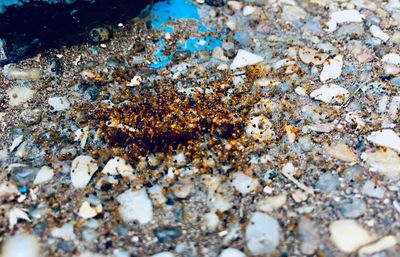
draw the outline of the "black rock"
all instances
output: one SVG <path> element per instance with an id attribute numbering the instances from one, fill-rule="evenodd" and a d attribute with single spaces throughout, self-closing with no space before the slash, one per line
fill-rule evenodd
<path id="1" fill-rule="evenodd" d="M 205 1 L 207 5 L 213 6 L 220 7 L 225 5 L 226 1 L 227 0 L 207 0 Z"/>

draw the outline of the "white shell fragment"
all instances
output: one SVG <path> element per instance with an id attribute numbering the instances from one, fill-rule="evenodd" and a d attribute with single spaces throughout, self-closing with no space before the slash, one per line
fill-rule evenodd
<path id="1" fill-rule="evenodd" d="M 12 194 L 16 194 L 18 193 L 18 189 L 17 186 L 9 182 L 5 182 L 7 181 L 0 183 L 0 197 L 5 196 Z"/>
<path id="2" fill-rule="evenodd" d="M 326 103 L 337 102 L 343 102 L 347 97 L 349 93 L 348 90 L 335 84 L 326 84 L 328 85 L 324 85 L 318 89 L 313 91 L 309 96 L 315 99 Z"/>
<path id="3" fill-rule="evenodd" d="M 102 205 L 100 204 L 93 207 L 91 206 L 89 202 L 85 201 L 84 201 L 81 206 L 79 210 L 79 216 L 85 219 L 89 219 L 94 217 L 98 214 L 102 212 Z"/>
<path id="4" fill-rule="evenodd" d="M 261 255 L 269 253 L 275 250 L 279 243 L 280 228 L 279 224 L 276 219 L 266 214 L 259 212 L 254 212 L 251 217 L 245 233 L 246 243 L 249 250 L 253 255 Z"/>
<path id="5" fill-rule="evenodd" d="M 19 135 L 21 136 L 16 137 L 13 141 L 9 149 L 10 151 L 11 152 L 12 152 L 22 143 L 23 139 L 23 135 Z"/>
<path id="6" fill-rule="evenodd" d="M 244 7 L 243 10 L 243 14 L 244 16 L 248 16 L 252 14 L 256 11 L 257 7 L 256 6 L 248 5 Z"/>
<path id="7" fill-rule="evenodd" d="M 159 253 L 158 253 L 154 255 L 150 256 L 153 257 L 174 257 L 176 256 L 172 253 L 168 252 L 161 252 Z"/>
<path id="8" fill-rule="evenodd" d="M 66 110 L 70 108 L 70 103 L 66 97 L 52 97 L 48 99 L 48 104 L 52 107 L 51 111 L 53 112 L 62 111 Z"/>
<path id="9" fill-rule="evenodd" d="M 379 146 L 382 146 L 390 148 L 400 153 L 400 137 L 391 129 L 383 129 L 385 130 L 374 132 L 372 132 L 370 136 L 367 137 L 367 140 Z"/>
<path id="10" fill-rule="evenodd" d="M 74 134 L 74 140 L 76 141 L 80 141 L 80 144 L 81 148 L 85 148 L 85 146 L 87 142 L 89 135 L 89 126 L 85 126 L 85 127 L 81 129 L 77 129 Z"/>
<path id="11" fill-rule="evenodd" d="M 128 85 L 129 86 L 131 87 L 138 86 L 141 84 L 142 80 L 141 76 L 136 75 L 136 76 L 133 77 Z"/>
<path id="12" fill-rule="evenodd" d="M 40 253 L 40 247 L 37 239 L 35 236 L 27 234 L 17 234 L 13 236 L 5 240 L 5 241 L 2 248 L 2 257 L 37 257 L 41 256 Z"/>
<path id="13" fill-rule="evenodd" d="M 377 238 L 362 227 L 362 226 L 358 224 L 356 220 L 348 219 L 342 219 L 344 220 L 339 220 L 332 222 L 329 226 L 329 230 L 331 235 L 331 239 L 334 244 L 342 251 L 346 253 L 350 253 L 355 251 L 361 247 L 374 241 Z"/>
<path id="14" fill-rule="evenodd" d="M 249 52 L 244 50 L 240 49 L 237 54 L 232 63 L 230 66 L 230 69 L 233 70 L 240 68 L 257 64 L 263 61 L 263 59 L 262 57 Z"/>
<path id="15" fill-rule="evenodd" d="M 330 59 L 324 62 L 324 64 L 323 69 L 320 75 L 320 79 L 323 83 L 324 82 L 330 79 L 334 79 L 338 78 L 341 74 L 343 65 L 343 57 L 342 55 L 338 55 L 331 59 Z"/>
<path id="16" fill-rule="evenodd" d="M 355 10 L 340 10 L 342 11 L 337 11 L 330 14 L 331 18 L 328 22 L 327 24 L 329 28 L 328 27 L 328 32 L 332 32 L 336 30 L 338 24 L 354 22 L 362 22 L 365 17 L 365 16 L 359 13 L 359 11 Z"/>
<path id="17" fill-rule="evenodd" d="M 33 183 L 36 184 L 41 184 L 45 183 L 49 181 L 53 178 L 54 172 L 55 171 L 51 168 L 47 166 L 43 166 L 39 171 L 37 174 Z"/>
<path id="18" fill-rule="evenodd" d="M 66 240 L 73 240 L 77 237 L 76 236 L 74 232 L 74 222 L 72 221 L 67 223 L 66 223 L 60 227 L 53 228 L 51 231 L 51 235 L 56 238 L 60 238 Z"/>
<path id="19" fill-rule="evenodd" d="M 241 172 L 238 172 L 234 174 L 234 178 L 232 182 L 232 186 L 243 195 L 247 194 L 253 191 L 257 188 L 259 184 L 257 180 L 257 179 L 251 177 L 246 175 Z"/>
<path id="20" fill-rule="evenodd" d="M 372 170 L 382 174 L 389 178 L 389 179 L 396 180 L 400 179 L 400 158 L 397 153 L 389 149 L 384 150 L 378 150 L 374 152 L 367 152 L 363 153 L 362 157 L 363 157 L 367 164 Z"/>
<path id="21" fill-rule="evenodd" d="M 328 54 L 323 53 L 319 53 L 319 52 L 313 49 L 307 48 L 303 48 L 299 49 L 299 56 L 302 62 L 306 63 L 307 64 L 318 65 L 322 65 L 327 58 L 328 56 Z"/>
<path id="22" fill-rule="evenodd" d="M 388 41 L 389 40 L 389 36 L 383 31 L 382 30 L 382 29 L 375 25 L 373 25 L 370 27 L 370 31 L 372 35 L 372 36 L 380 39 L 384 42 Z"/>
<path id="23" fill-rule="evenodd" d="M 72 185 L 76 188 L 85 188 L 91 179 L 93 175 L 97 170 L 98 166 L 96 162 L 91 156 L 82 155 L 75 158 L 72 163 L 70 175 L 71 177 Z"/>
<path id="24" fill-rule="evenodd" d="M 132 180 L 134 177 L 135 172 L 131 165 L 121 157 L 115 157 L 111 159 L 110 159 L 105 166 L 102 171 L 103 174 L 112 175 L 120 175 L 124 177 L 128 177 Z"/>
<path id="25" fill-rule="evenodd" d="M 138 191 L 133 191 L 129 189 L 117 197 L 117 201 L 120 203 L 119 212 L 122 218 L 125 222 L 129 222 L 137 220 L 141 224 L 145 224 L 150 222 L 153 218 L 153 207 L 150 199 L 145 189 L 142 189 Z"/>
<path id="26" fill-rule="evenodd" d="M 378 241 L 366 246 L 362 247 L 358 252 L 358 253 L 360 256 L 369 255 L 383 251 L 396 245 L 397 243 L 398 242 L 396 237 L 392 235 L 388 236 L 386 236 L 379 240 Z"/>
<path id="27" fill-rule="evenodd" d="M 224 249 L 219 256 L 220 257 L 246 257 L 246 255 L 242 252 L 234 248 L 226 248 L 228 249 Z"/>
<path id="28" fill-rule="evenodd" d="M 7 216 L 8 214 L 9 223 L 9 227 L 12 229 L 18 222 L 18 220 L 23 220 L 30 221 L 30 219 L 27 213 L 26 212 L 27 210 L 15 207 L 8 211 Z"/>
<path id="29" fill-rule="evenodd" d="M 382 57 L 382 61 L 385 63 L 395 65 L 400 65 L 400 55 L 394 53 L 390 53 L 388 54 L 387 54 Z"/>

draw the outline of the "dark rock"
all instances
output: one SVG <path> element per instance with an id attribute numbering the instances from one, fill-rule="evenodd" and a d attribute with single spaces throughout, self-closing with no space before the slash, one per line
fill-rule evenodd
<path id="1" fill-rule="evenodd" d="M 226 2 L 226 0 L 206 0 L 205 2 L 207 5 L 219 7 L 224 6 Z"/>
<path id="2" fill-rule="evenodd" d="M 57 75 L 61 75 L 63 72 L 63 65 L 62 61 L 58 58 L 53 58 L 55 59 L 51 60 L 49 67 L 50 72 L 53 73 Z"/>
<path id="3" fill-rule="evenodd" d="M 110 33 L 108 29 L 104 27 L 99 27 L 92 29 L 89 33 L 89 37 L 92 42 L 96 43 L 100 43 L 109 41 L 110 37 Z"/>
<path id="4" fill-rule="evenodd" d="M 90 101 L 93 101 L 97 99 L 99 95 L 100 90 L 99 89 L 98 87 L 94 86 L 90 87 L 85 91 L 85 98 Z"/>
<path id="5" fill-rule="evenodd" d="M 178 63 L 183 61 L 188 58 L 190 58 L 191 54 L 191 52 L 187 50 L 185 51 L 176 51 L 173 55 L 172 60 L 174 63 Z"/>

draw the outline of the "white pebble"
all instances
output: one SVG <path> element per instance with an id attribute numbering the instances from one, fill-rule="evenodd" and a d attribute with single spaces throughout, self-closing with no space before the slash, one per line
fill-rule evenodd
<path id="1" fill-rule="evenodd" d="M 400 65 L 400 55 L 394 53 L 390 53 L 388 54 L 387 54 L 382 57 L 382 61 L 385 63 L 395 65 Z"/>
<path id="2" fill-rule="evenodd" d="M 243 4 L 239 1 L 228 1 L 227 4 L 227 6 L 233 10 L 240 10 L 242 8 Z"/>
<path id="3" fill-rule="evenodd" d="M 72 185 L 76 188 L 85 188 L 90 181 L 92 177 L 97 170 L 98 166 L 96 162 L 91 156 L 82 155 L 75 158 L 72 163 L 70 173 Z"/>
<path id="4" fill-rule="evenodd" d="M 375 25 L 373 25 L 370 27 L 370 31 L 372 35 L 372 36 L 380 39 L 384 42 L 387 42 L 385 41 L 389 40 L 389 36 L 383 31 L 382 30 L 382 29 Z"/>
<path id="5" fill-rule="evenodd" d="M 240 68 L 257 64 L 263 61 L 263 59 L 262 57 L 249 52 L 244 50 L 240 49 L 237 54 L 232 63 L 230 66 L 230 69 L 233 70 Z"/>
<path id="6" fill-rule="evenodd" d="M 331 18 L 327 24 L 329 28 L 328 29 L 329 32 L 334 32 L 337 28 L 337 24 L 347 23 L 354 22 L 362 22 L 363 18 L 365 18 L 365 16 L 361 14 L 356 10 L 340 10 L 342 11 L 337 11 L 330 14 Z"/>
<path id="7" fill-rule="evenodd" d="M 279 244 L 280 234 L 280 226 L 276 219 L 266 214 L 260 212 L 256 212 L 251 215 L 250 222 L 246 229 L 245 237 L 247 246 L 250 252 L 254 255 L 263 255 L 271 252 L 275 250 Z"/>
<path id="8" fill-rule="evenodd" d="M 313 49 L 307 48 L 302 48 L 300 49 L 299 50 L 299 56 L 301 60 L 302 61 L 307 64 L 318 65 L 322 65 L 327 58 L 328 56 L 328 54 L 322 53 L 320 53 Z"/>
<path id="9" fill-rule="evenodd" d="M 119 212 L 122 218 L 125 222 L 129 222 L 137 220 L 141 224 L 145 224 L 150 222 L 153 218 L 153 207 L 150 199 L 145 189 L 142 189 L 137 191 L 133 191 L 129 189 L 117 197 L 117 201 L 120 203 Z"/>
<path id="10" fill-rule="evenodd" d="M 391 129 L 383 129 L 385 130 L 374 132 L 372 132 L 367 138 L 367 140 L 379 146 L 382 146 L 390 148 L 400 153 L 400 137 Z"/>
<path id="11" fill-rule="evenodd" d="M 55 171 L 51 168 L 47 166 L 43 166 L 39 171 L 37 174 L 33 183 L 36 184 L 41 184 L 45 183 L 49 181 L 53 178 L 54 172 Z"/>
<path id="12" fill-rule="evenodd" d="M 323 83 L 324 82 L 330 79 L 334 79 L 338 78 L 341 74 L 343 65 L 343 57 L 342 55 L 338 55 L 331 59 L 330 59 L 324 62 L 324 64 L 323 69 L 320 75 L 320 79 Z"/>
<path id="13" fill-rule="evenodd" d="M 17 234 L 13 236 L 5 240 L 5 241 L 2 248 L 2 257 L 39 257 L 40 255 L 40 247 L 37 239 L 35 236 L 27 234 Z"/>
<path id="14" fill-rule="evenodd" d="M 150 256 L 153 257 L 174 257 L 176 256 L 172 253 L 168 252 L 160 252 L 162 253 L 157 253 L 157 254 Z"/>
<path id="15" fill-rule="evenodd" d="M 280 208 L 286 204 L 287 197 L 286 193 L 280 195 L 267 197 L 263 199 L 260 200 L 257 204 L 257 210 L 263 211 L 264 212 L 269 213 Z"/>
<path id="16" fill-rule="evenodd" d="M 331 235 L 331 239 L 334 244 L 342 251 L 346 253 L 350 253 L 355 251 L 366 244 L 370 243 L 377 238 L 362 227 L 362 226 L 358 224 L 356 220 L 348 219 L 343 219 L 332 222 L 329 226 L 329 230 Z"/>
<path id="17" fill-rule="evenodd" d="M 136 75 L 136 76 L 133 77 L 128 85 L 129 86 L 131 87 L 138 86 L 141 84 L 142 80 L 141 76 Z"/>
<path id="18" fill-rule="evenodd" d="M 15 86 L 7 90 L 7 94 L 9 98 L 9 105 L 13 106 L 17 106 L 30 100 L 33 96 L 35 92 L 34 90 L 28 87 L 24 86 Z"/>
<path id="19" fill-rule="evenodd" d="M 74 222 L 72 221 L 67 223 L 66 223 L 62 226 L 57 228 L 53 228 L 51 231 L 51 235 L 56 238 L 60 238 L 66 240 L 73 240 L 77 237 L 76 236 L 74 233 Z"/>
<path id="20" fill-rule="evenodd" d="M 13 141 L 9 149 L 10 151 L 11 152 L 12 152 L 22 143 L 23 139 L 23 135 L 19 135 L 21 136 L 16 137 Z"/>
<path id="21" fill-rule="evenodd" d="M 288 174 L 294 175 L 295 171 L 295 168 L 292 162 L 289 162 L 285 164 L 282 169 L 282 172 L 284 172 Z"/>
<path id="22" fill-rule="evenodd" d="M 65 97 L 52 97 L 48 99 L 48 104 L 52 107 L 51 111 L 53 112 L 62 111 L 66 110 L 70 108 L 70 104 L 67 98 Z"/>
<path id="23" fill-rule="evenodd" d="M 390 236 L 386 236 L 379 240 L 378 241 L 366 246 L 362 247 L 358 252 L 358 253 L 360 256 L 369 255 L 383 251 L 396 245 L 397 243 L 398 242 L 396 237 L 391 235 Z"/>
<path id="24" fill-rule="evenodd" d="M 243 10 L 243 14 L 244 16 L 248 16 L 252 14 L 256 11 L 257 7 L 256 6 L 248 5 L 244 7 Z"/>
<path id="25" fill-rule="evenodd" d="M 313 98 L 321 101 L 326 103 L 337 102 L 343 102 L 348 95 L 349 94 L 348 90 L 335 84 L 326 84 L 328 85 L 324 85 L 318 89 L 313 91 L 309 96 Z"/>
<path id="26" fill-rule="evenodd" d="M 86 144 L 89 137 L 89 126 L 85 126 L 85 127 L 81 129 L 77 129 L 74 133 L 74 140 L 76 141 L 80 141 L 80 144 L 81 148 L 84 148 Z"/>
<path id="27" fill-rule="evenodd" d="M 234 178 L 232 182 L 232 186 L 243 195 L 245 195 L 253 191 L 257 188 L 259 184 L 257 180 L 257 179 L 251 177 L 246 175 L 241 172 L 238 172 L 233 175 Z"/>
<path id="28" fill-rule="evenodd" d="M 89 219 L 94 217 L 98 215 L 97 214 L 101 213 L 103 209 L 101 204 L 97 205 L 94 207 L 91 206 L 89 202 L 85 201 L 84 201 L 81 206 L 79 210 L 79 216 L 85 219 Z"/>
<path id="29" fill-rule="evenodd" d="M 111 159 L 110 159 L 105 166 L 102 171 L 103 174 L 112 175 L 120 175 L 123 177 L 127 177 L 131 179 L 129 180 L 133 180 L 135 177 L 135 172 L 131 165 L 121 157 L 115 157 Z"/>
<path id="30" fill-rule="evenodd" d="M 397 153 L 389 149 L 384 150 L 378 150 L 374 152 L 366 152 L 361 155 L 366 162 L 372 169 L 372 170 L 382 174 L 388 177 L 389 179 L 396 180 L 400 179 L 400 158 Z"/>
<path id="31" fill-rule="evenodd" d="M 9 182 L 5 181 L 0 184 L 0 197 L 7 196 L 11 194 L 16 194 L 18 193 L 18 189 L 17 186 Z"/>
<path id="32" fill-rule="evenodd" d="M 41 70 L 39 68 L 21 69 L 16 68 L 9 65 L 5 65 L 3 69 L 3 74 L 7 79 L 24 80 L 36 80 L 40 79 L 41 74 Z"/>
<path id="33" fill-rule="evenodd" d="M 228 249 L 224 249 L 219 256 L 220 257 L 246 257 L 246 255 L 242 252 L 234 248 L 226 248 Z"/>
<path id="34" fill-rule="evenodd" d="M 7 215 L 9 220 L 9 227 L 12 229 L 18 222 L 18 220 L 21 220 L 30 221 L 30 219 L 27 213 L 25 212 L 28 210 L 15 207 L 8 211 Z"/>
<path id="35" fill-rule="evenodd" d="M 204 225 L 207 230 L 210 231 L 215 231 L 217 228 L 220 222 L 218 215 L 214 213 L 206 213 L 203 217 L 204 221 Z"/>

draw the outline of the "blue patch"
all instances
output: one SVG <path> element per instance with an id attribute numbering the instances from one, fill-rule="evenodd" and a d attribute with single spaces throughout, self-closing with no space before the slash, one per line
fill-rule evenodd
<path id="1" fill-rule="evenodd" d="M 166 1 L 158 2 L 153 6 L 151 12 L 152 16 L 151 24 L 153 28 L 159 30 L 165 23 L 182 19 L 195 19 L 200 21 L 200 19 L 196 6 L 192 3 L 186 0 L 168 0 Z"/>
<path id="2" fill-rule="evenodd" d="M 190 19 L 199 21 L 196 28 L 195 28 L 198 32 L 206 34 L 211 31 L 217 31 L 216 27 L 212 27 L 208 29 L 202 24 L 196 7 L 190 0 L 167 0 L 165 1 L 159 2 L 154 5 L 151 10 L 151 14 L 152 18 L 151 23 L 152 27 L 157 30 L 161 30 L 167 33 L 173 33 L 174 29 L 171 27 L 164 24 L 181 19 Z M 205 34 L 203 37 L 195 38 L 190 38 L 184 42 L 180 42 L 176 44 L 177 48 L 174 52 L 168 55 L 164 55 L 164 51 L 166 47 L 166 43 L 164 39 L 158 40 L 159 49 L 157 51 L 155 55 L 155 59 L 151 65 L 151 67 L 157 69 L 165 67 L 171 62 L 174 53 L 182 51 L 189 51 L 193 53 L 200 51 L 212 51 L 214 48 L 222 45 L 222 40 Z"/>
<path id="3" fill-rule="evenodd" d="M 29 193 L 28 192 L 28 187 L 27 186 L 23 186 L 19 188 L 19 192 L 23 194 Z"/>

